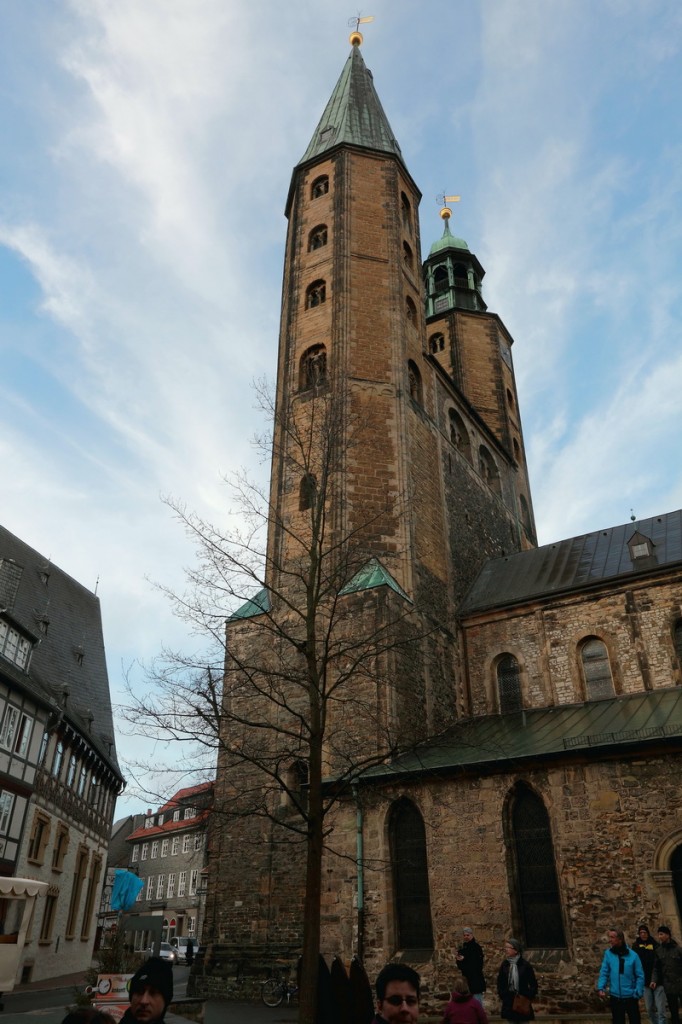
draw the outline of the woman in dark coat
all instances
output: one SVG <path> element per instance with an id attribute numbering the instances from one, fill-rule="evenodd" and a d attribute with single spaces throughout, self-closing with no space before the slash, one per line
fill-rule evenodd
<path id="1" fill-rule="evenodd" d="M 504 946 L 506 959 L 502 963 L 498 972 L 497 989 L 501 1002 L 500 1016 L 507 1021 L 517 1022 L 536 1019 L 532 1006 L 527 1014 L 520 1013 L 512 1009 L 512 1003 L 516 994 L 532 999 L 537 995 L 538 987 L 532 965 L 521 956 L 522 948 L 520 943 L 514 939 L 508 939 Z"/>

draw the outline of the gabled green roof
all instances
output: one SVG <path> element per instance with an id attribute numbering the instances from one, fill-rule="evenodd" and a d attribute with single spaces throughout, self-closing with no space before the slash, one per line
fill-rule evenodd
<path id="1" fill-rule="evenodd" d="M 386 764 L 372 768 L 362 776 L 366 781 L 458 770 L 480 771 L 484 767 L 507 770 L 510 765 L 518 766 L 524 761 L 539 758 L 546 764 L 548 759 L 584 758 L 587 750 L 592 758 L 598 757 L 598 751 L 630 755 L 648 745 L 673 744 L 679 748 L 682 738 L 682 687 L 669 688 L 571 705 L 562 705 L 469 719 L 456 725 L 445 734 Z"/>
<path id="2" fill-rule="evenodd" d="M 409 597 L 391 575 L 376 558 L 372 558 L 363 568 L 359 570 L 345 586 L 339 592 L 341 596 L 383 586 L 387 586 L 404 599 L 410 601 Z"/>
<path id="3" fill-rule="evenodd" d="M 236 610 L 233 614 L 228 617 L 227 622 L 231 622 L 237 620 L 250 618 L 271 610 L 271 603 L 269 594 L 266 588 L 262 588 L 252 598 L 248 600 Z"/>
<path id="4" fill-rule="evenodd" d="M 343 143 L 396 155 L 402 162 L 402 155 L 373 84 L 372 75 L 365 65 L 358 46 L 354 46 L 310 143 L 300 162 L 305 163 Z"/>

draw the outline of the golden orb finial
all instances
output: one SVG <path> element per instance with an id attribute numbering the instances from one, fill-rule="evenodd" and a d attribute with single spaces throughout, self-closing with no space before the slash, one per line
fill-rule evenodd
<path id="1" fill-rule="evenodd" d="M 443 192 L 436 197 L 436 201 L 444 204 L 458 202 L 460 201 L 460 195 L 447 195 Z M 443 205 L 440 211 L 440 217 L 447 222 L 452 215 L 452 211 L 447 205 Z"/>
<path id="2" fill-rule="evenodd" d="M 349 19 L 348 24 L 349 26 L 354 28 L 349 37 L 349 40 L 352 46 L 361 46 L 363 42 L 363 36 L 359 29 L 360 24 L 370 23 L 374 20 L 373 16 L 362 17 L 359 13 L 357 16 Z"/>
<path id="3" fill-rule="evenodd" d="M 444 220 L 449 220 L 452 214 L 451 208 L 444 206 L 440 211 L 440 217 Z"/>

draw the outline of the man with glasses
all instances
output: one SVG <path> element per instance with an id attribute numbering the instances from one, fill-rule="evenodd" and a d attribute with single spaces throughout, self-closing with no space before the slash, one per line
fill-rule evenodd
<path id="1" fill-rule="evenodd" d="M 392 963 L 383 968 L 376 980 L 377 1011 L 372 1024 L 409 1024 L 418 1020 L 419 1010 L 420 976 L 416 971 L 404 964 Z"/>

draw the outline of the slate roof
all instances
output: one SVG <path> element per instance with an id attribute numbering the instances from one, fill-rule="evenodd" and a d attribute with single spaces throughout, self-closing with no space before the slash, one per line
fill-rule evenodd
<path id="1" fill-rule="evenodd" d="M 460 613 L 464 615 L 483 610 L 523 603 L 532 599 L 539 599 L 637 575 L 649 574 L 658 568 L 682 565 L 682 509 L 667 514 L 637 521 L 561 541 L 487 562 L 461 605 Z M 653 557 L 641 560 L 631 558 L 628 542 L 636 533 L 650 538 L 655 545 Z"/>
<path id="2" fill-rule="evenodd" d="M 301 160 L 301 164 L 316 158 L 339 145 L 348 144 L 394 155 L 403 161 L 401 150 L 388 121 L 374 86 L 371 72 L 367 69 L 358 46 L 353 46 L 347 61 L 308 147 Z"/>
<path id="3" fill-rule="evenodd" d="M 44 705 L 58 712 L 63 709 L 63 688 L 70 690 L 63 715 L 87 740 L 119 777 L 113 721 L 99 601 L 97 596 L 5 528 L 0 526 L 0 608 L 5 609 L 5 615 L 36 640 L 26 673 L 0 655 L 0 672 L 14 685 L 22 688 Z M 47 620 L 47 633 L 40 632 L 40 618 Z"/>
<path id="4" fill-rule="evenodd" d="M 587 750 L 592 758 L 596 751 L 625 752 L 636 749 L 638 756 L 644 755 L 647 745 L 674 743 L 678 748 L 682 737 L 682 688 L 675 687 L 578 704 L 529 709 L 513 714 L 484 716 L 463 721 L 436 740 L 427 743 L 387 764 L 370 769 L 362 778 L 373 780 L 466 770 L 479 771 L 485 767 L 503 767 L 538 758 L 546 763 L 548 759 L 584 755 Z"/>

